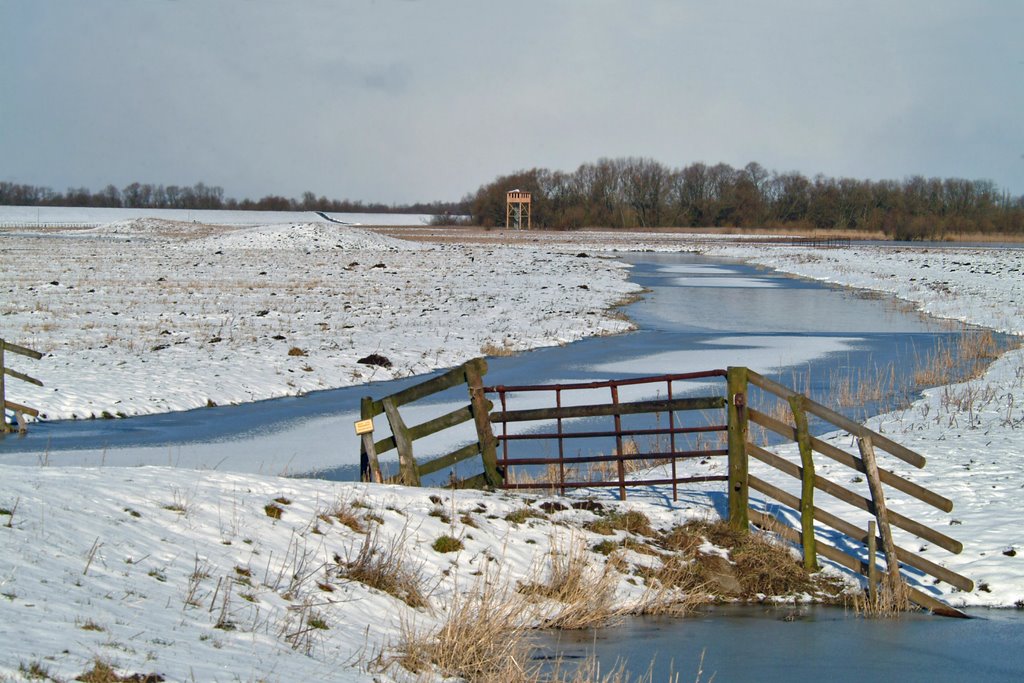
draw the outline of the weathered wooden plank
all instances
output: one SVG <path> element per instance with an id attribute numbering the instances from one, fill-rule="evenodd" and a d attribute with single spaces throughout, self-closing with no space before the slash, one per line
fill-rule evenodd
<path id="1" fill-rule="evenodd" d="M 382 406 L 389 422 L 396 445 L 398 451 L 401 483 L 407 486 L 420 486 L 420 481 L 413 453 L 412 442 L 408 435 L 408 431 L 397 407 L 393 403 L 391 397 L 382 399 Z"/>
<path id="2" fill-rule="evenodd" d="M 937 564 L 900 546 L 896 546 L 900 561 L 962 590 L 969 591 L 974 590 L 974 582 L 970 579 Z M 814 519 L 858 541 L 864 542 L 864 530 L 823 509 L 816 507 L 813 510 Z M 800 502 L 796 496 L 750 474 L 749 481 L 750 488 L 760 492 L 791 508 L 796 509 Z M 870 540 L 873 544 L 875 539 L 869 536 Z"/>
<path id="3" fill-rule="evenodd" d="M 945 512 L 950 512 L 953 508 L 953 502 L 949 499 L 906 479 L 884 468 L 878 468 L 882 482 Z M 861 473 L 866 473 L 865 465 L 860 458 L 815 437 L 810 436 L 811 445 L 814 450 Z M 797 440 L 796 429 L 792 426 L 771 417 L 754 409 L 748 410 L 751 421 L 795 442 Z"/>
<path id="4" fill-rule="evenodd" d="M 796 426 L 796 433 L 798 446 L 801 458 L 801 495 L 798 508 L 801 516 L 804 568 L 810 571 L 817 569 L 817 563 L 815 549 L 813 502 L 815 479 L 813 456 L 804 404 L 807 399 L 803 396 L 793 396 L 788 399 Z"/>
<path id="5" fill-rule="evenodd" d="M 669 400 L 656 400 L 622 403 L 617 405 L 603 404 L 520 410 L 512 411 L 498 411 L 490 414 L 490 422 L 512 422 L 550 420 L 586 417 L 612 416 L 617 413 L 621 415 L 675 411 L 720 409 L 726 407 L 726 400 L 721 397 L 704 397 L 702 398 L 685 398 Z"/>
<path id="6" fill-rule="evenodd" d="M 360 460 L 361 480 L 366 482 L 382 483 L 382 475 L 374 442 L 372 431 L 361 434 L 361 449 Z M 371 397 L 364 397 L 361 401 L 361 418 L 373 420 L 371 414 L 373 401 Z"/>
<path id="7" fill-rule="evenodd" d="M 393 436 L 390 436 L 374 442 L 374 449 L 380 455 L 396 448 L 395 440 Z"/>
<path id="8" fill-rule="evenodd" d="M 619 501 L 626 501 L 625 462 L 622 457 L 624 450 L 624 445 L 621 432 L 622 430 L 621 412 L 617 410 L 613 413 L 616 447 L 615 451 L 616 459 L 616 470 L 618 478 L 619 490 Z M 610 387 L 612 405 L 616 407 L 620 405 L 618 392 L 618 388 L 615 384 Z"/>
<path id="9" fill-rule="evenodd" d="M 745 445 L 748 439 L 748 413 L 747 409 L 748 369 L 744 367 L 729 367 L 727 371 L 728 401 L 728 430 L 727 435 L 729 486 L 728 490 L 729 524 L 735 530 L 746 533 L 749 526 L 748 511 L 749 507 L 748 470 L 749 463 Z"/>
<path id="10" fill-rule="evenodd" d="M 446 429 L 473 419 L 472 412 L 470 406 L 465 406 L 412 427 L 407 427 L 410 440 L 415 441 Z M 394 437 L 386 437 L 374 443 L 376 451 L 381 454 L 396 448 Z M 489 410 L 491 405 L 488 400 L 487 405 Z"/>
<path id="11" fill-rule="evenodd" d="M 910 598 L 913 602 L 933 612 L 938 615 L 968 618 L 966 614 L 915 588 L 908 586 Z M 778 534 L 793 542 L 799 542 L 799 532 L 773 517 L 751 509 L 750 514 L 755 524 L 765 529 Z M 821 555 L 857 573 L 866 574 L 867 568 L 862 561 L 828 544 L 822 543 L 818 549 Z"/>
<path id="12" fill-rule="evenodd" d="M 925 466 L 925 458 L 919 454 L 903 446 L 824 406 L 808 399 L 805 407 L 807 411 L 843 429 L 856 436 L 871 436 L 875 445 L 910 464 L 920 468 Z M 786 400 L 791 396 L 799 394 L 751 370 L 749 376 L 751 383 Z"/>
<path id="13" fill-rule="evenodd" d="M 485 398 L 483 386 L 483 377 L 487 370 L 487 365 L 485 359 L 479 358 L 465 364 L 465 375 L 470 402 L 484 469 L 484 476 L 489 486 L 498 487 L 503 483 L 504 477 L 497 467 L 497 442 L 491 427 L 490 411 L 493 407 L 492 403 Z"/>
<path id="14" fill-rule="evenodd" d="M 9 400 L 5 400 L 4 403 L 5 407 L 14 411 L 15 412 L 30 415 L 37 418 L 39 414 L 38 410 L 13 402 Z"/>
<path id="15" fill-rule="evenodd" d="M 479 443 L 473 442 L 457 450 L 445 455 L 419 465 L 418 470 L 421 477 L 438 471 L 479 454 L 480 450 Z"/>
<path id="16" fill-rule="evenodd" d="M 394 394 L 389 397 L 395 407 L 407 404 L 461 384 L 465 381 L 465 364 L 450 370 L 439 376 L 405 389 Z M 373 417 L 384 412 L 382 400 L 372 402 Z"/>
<path id="17" fill-rule="evenodd" d="M 868 552 L 868 593 L 869 599 L 873 602 L 877 600 L 878 583 L 877 568 L 877 554 L 876 521 L 871 519 L 868 524 L 867 542 Z"/>
<path id="18" fill-rule="evenodd" d="M 0 339 L 0 342 L 6 350 L 11 352 L 38 360 L 42 358 L 43 354 L 34 350 Z"/>
<path id="19" fill-rule="evenodd" d="M 875 458 L 871 438 L 866 436 L 858 439 L 858 444 L 862 458 L 867 468 L 867 480 L 873 503 L 874 512 L 883 546 L 883 552 L 885 556 L 887 568 L 896 570 L 899 561 L 889 522 L 889 514 L 885 500 Z"/>
<path id="20" fill-rule="evenodd" d="M 473 414 L 470 406 L 465 406 L 415 426 L 409 428 L 410 433 L 412 440 L 418 440 L 468 421 L 473 420 Z M 488 410 L 492 407 L 491 401 L 487 401 L 486 406 Z"/>
<path id="21" fill-rule="evenodd" d="M 463 489 L 470 488 L 475 489 L 484 488 L 487 484 L 485 474 L 481 473 L 455 482 L 452 488 Z"/>
<path id="22" fill-rule="evenodd" d="M 898 513 L 890 510 L 889 514 L 891 523 L 922 538 L 926 539 L 955 554 L 962 552 L 963 547 L 960 542 Z M 819 475 L 815 480 L 815 487 L 824 492 L 867 512 L 875 514 L 871 501 Z M 798 479 L 801 478 L 800 467 L 777 455 L 752 444 L 748 443 L 747 450 L 750 455 L 775 468 Z"/>
<path id="23" fill-rule="evenodd" d="M 4 367 L 3 370 L 4 374 L 12 377 L 41 387 L 44 386 L 42 381 L 6 367 Z"/>

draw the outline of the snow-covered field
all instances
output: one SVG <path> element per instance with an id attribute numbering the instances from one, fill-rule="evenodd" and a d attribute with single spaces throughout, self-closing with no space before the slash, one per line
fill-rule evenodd
<path id="1" fill-rule="evenodd" d="M 0 206 L 0 228 L 34 228 L 59 227 L 67 225 L 86 226 L 97 226 L 140 218 L 151 218 L 171 221 L 194 222 L 209 225 L 223 225 L 236 226 L 307 222 L 321 219 L 313 212 L 201 210 L 64 207 Z M 355 225 L 420 226 L 430 223 L 433 216 L 424 214 L 336 213 L 328 213 L 334 220 Z"/>
<path id="2" fill-rule="evenodd" d="M 745 259 L 799 274 L 895 294 L 938 315 L 1023 334 L 1022 250 L 853 248 L 840 250 L 736 245 L 694 236 L 603 233 L 506 235 L 497 231 L 435 244 L 414 244 L 343 226 L 307 223 L 232 229 L 142 220 L 43 236 L 0 236 L 0 286 L 7 290 L 0 322 L 3 337 L 52 354 L 20 367 L 48 383 L 36 394 L 11 381 L 12 399 L 41 407 L 50 417 L 103 411 L 139 413 L 242 400 L 367 380 L 375 370 L 354 362 L 372 351 L 391 357 L 396 375 L 462 362 L 488 344 L 521 348 L 623 330 L 627 323 L 604 314 L 604 308 L 634 290 L 616 262 L 592 257 L 598 249 L 688 249 Z M 438 624 L 454 595 L 467 592 L 484 564 L 510 585 L 529 576 L 568 535 L 594 540 L 551 520 L 583 521 L 589 513 L 569 510 L 516 525 L 503 518 L 524 503 L 518 496 L 323 482 L 180 468 L 4 466 L 0 506 L 0 630 L 0 676 L 20 681 L 35 664 L 56 678 L 74 678 L 99 658 L 126 672 L 159 672 L 169 680 L 387 680 L 399 673 L 368 671 L 372 659 L 391 653 L 404 623 Z M 1024 351 L 1007 352 L 977 381 L 935 389 L 905 411 L 872 419 L 873 426 L 928 457 L 926 469 L 900 472 L 954 499 L 952 514 L 937 513 L 894 496 L 891 506 L 964 542 L 959 557 L 917 546 L 913 549 L 975 580 L 972 594 L 924 584 L 955 604 L 1010 606 L 1024 597 Z M 339 575 L 339 565 L 356 556 L 367 535 L 316 515 L 340 507 L 353 508 L 385 545 L 401 547 L 426 585 L 429 607 L 419 609 Z M 659 492 L 637 493 L 628 504 L 662 527 L 709 513 L 710 485 L 668 508 Z M 443 533 L 462 538 L 465 550 L 441 554 L 430 546 Z M 621 604 L 639 599 L 638 588 L 621 576 L 616 586 Z M 263 509 L 276 499 L 284 512 L 276 521 Z M 308 355 L 288 356 L 294 346 Z"/>
<path id="3" fill-rule="evenodd" d="M 249 227 L 213 226 L 142 218 L 83 229 L 33 234 L 0 234 L 0 336 L 48 355 L 42 362 L 19 365 L 46 386 L 12 385 L 9 397 L 54 419 L 146 414 L 250 401 L 417 374 L 458 364 L 488 348 L 516 350 L 573 341 L 589 335 L 616 333 L 631 327 L 605 310 L 639 288 L 626 280 L 626 269 L 616 261 L 514 246 L 420 245 L 328 222 L 287 223 Z M 388 368 L 358 363 L 370 354 L 384 355 L 392 365 Z"/>

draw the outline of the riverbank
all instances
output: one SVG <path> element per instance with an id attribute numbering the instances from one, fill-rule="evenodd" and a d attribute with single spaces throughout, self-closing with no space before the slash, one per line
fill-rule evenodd
<path id="1" fill-rule="evenodd" d="M 632 329 L 629 322 L 608 312 L 613 305 L 638 291 L 619 262 L 550 250 L 497 245 L 416 244 L 353 227 L 324 222 L 241 227 L 141 218 L 85 229 L 0 233 L 0 285 L 7 293 L 0 309 L 0 334 L 8 341 L 45 353 L 43 361 L 9 357 L 10 366 L 43 381 L 44 387 L 10 381 L 8 399 L 36 408 L 48 420 L 131 416 L 247 402 L 420 374 L 487 353 L 518 351 Z"/>

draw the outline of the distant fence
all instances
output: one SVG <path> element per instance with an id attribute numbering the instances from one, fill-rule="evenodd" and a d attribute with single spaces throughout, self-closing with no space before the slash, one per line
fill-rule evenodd
<path id="1" fill-rule="evenodd" d="M 3 410 L 3 418 L 0 422 L 0 432 L 9 433 L 13 428 L 7 421 L 6 410 L 12 411 L 18 427 L 18 432 L 25 432 L 27 428 L 26 414 L 38 418 L 38 410 L 7 400 L 6 393 L 6 376 L 40 386 L 44 384 L 39 380 L 23 373 L 14 370 L 6 366 L 6 356 L 7 352 L 29 357 L 37 360 L 42 358 L 42 354 L 31 349 L 8 342 L 0 338 L 0 406 Z"/>
<path id="2" fill-rule="evenodd" d="M 878 465 L 876 449 L 918 468 L 925 464 L 923 456 L 745 367 L 620 380 L 566 384 L 483 387 L 482 379 L 488 366 L 479 358 L 429 381 L 378 400 L 367 397 L 362 402 L 363 447 L 362 468 L 364 481 L 382 481 L 377 454 L 396 449 L 401 472 L 387 481 L 418 486 L 422 477 L 480 455 L 484 472 L 456 483 L 463 486 L 564 491 L 571 488 L 617 487 L 623 501 L 630 487 L 672 484 L 674 500 L 678 485 L 714 481 L 727 482 L 729 524 L 743 532 L 753 523 L 799 544 L 807 569 L 816 569 L 819 555 L 877 581 L 886 577 L 878 568 L 876 548 L 881 547 L 887 571 L 899 572 L 901 563 L 908 571 L 924 573 L 965 591 L 973 590 L 973 581 L 895 543 L 890 527 L 896 527 L 956 555 L 962 551 L 961 542 L 887 507 L 883 484 L 947 513 L 953 509 L 952 501 Z M 465 382 L 470 400 L 467 405 L 409 428 L 398 408 Z M 450 453 L 419 463 L 414 456 L 415 441 L 471 420 L 475 424 L 476 440 Z M 866 496 L 815 473 L 815 453 L 855 470 L 853 481 L 866 481 Z M 808 414 L 856 437 L 859 457 L 809 434 Z M 867 529 L 814 505 L 815 490 L 825 493 L 873 517 Z M 799 463 L 750 440 L 751 422 L 797 445 Z M 677 476 L 678 461 L 726 457 L 727 475 Z M 792 492 L 750 472 L 751 460 L 794 479 L 799 490 Z M 930 595 L 909 586 L 910 600 L 937 613 L 963 615 Z M 557 455 L 512 455 L 509 444 L 525 442 L 556 444 Z M 679 397 L 676 382 L 696 381 L 725 388 L 696 397 Z M 566 452 L 566 444 L 586 439 L 604 439 L 615 448 L 597 452 Z M 607 400 L 563 406 L 567 392 L 607 391 Z M 377 441 L 372 440 L 373 418 L 384 414 L 393 435 Z M 628 474 L 630 463 L 666 466 L 668 475 Z M 789 513 L 781 515 L 759 502 L 751 506 L 750 488 L 778 503 Z M 624 416 L 652 415 L 656 425 L 624 426 Z M 580 467 L 609 465 L 599 479 L 580 477 Z M 517 478 L 513 468 L 546 468 L 544 477 Z M 655 447 L 643 452 L 636 445 L 635 436 L 652 437 Z M 642 395 L 639 400 L 623 401 L 619 393 L 628 386 Z M 678 416 L 698 412 L 700 419 L 683 425 Z M 595 428 L 592 420 L 612 419 L 608 428 Z M 513 398 L 529 407 L 509 409 Z M 484 395 L 497 395 L 499 410 Z M 799 524 L 791 527 L 784 517 L 795 516 Z M 543 407 L 537 407 L 537 396 L 549 397 Z M 783 400 L 782 410 L 766 405 Z M 502 425 L 496 436 L 492 425 Z M 509 425 L 521 427 L 514 434 Z"/>
<path id="3" fill-rule="evenodd" d="M 8 221 L 0 222 L 0 229 L 36 228 L 59 229 L 83 229 L 99 227 L 103 223 L 95 222 L 67 222 L 39 221 L 28 219 L 20 221 Z"/>

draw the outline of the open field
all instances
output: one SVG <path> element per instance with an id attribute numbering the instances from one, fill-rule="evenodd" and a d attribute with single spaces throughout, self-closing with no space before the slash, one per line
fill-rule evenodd
<path id="1" fill-rule="evenodd" d="M 421 373 L 457 364 L 490 348 L 517 350 L 574 341 L 585 336 L 621 332 L 631 325 L 606 310 L 640 288 L 626 281 L 626 270 L 614 260 L 577 257 L 569 253 L 499 245 L 421 245 L 327 222 L 240 227 L 138 218 L 95 228 L 0 235 L 0 336 L 47 355 L 30 369 L 46 386 L 11 386 L 11 399 L 38 408 L 49 419 L 134 415 L 256 400 Z M 373 353 L 388 358 L 390 368 L 357 362 Z"/>

